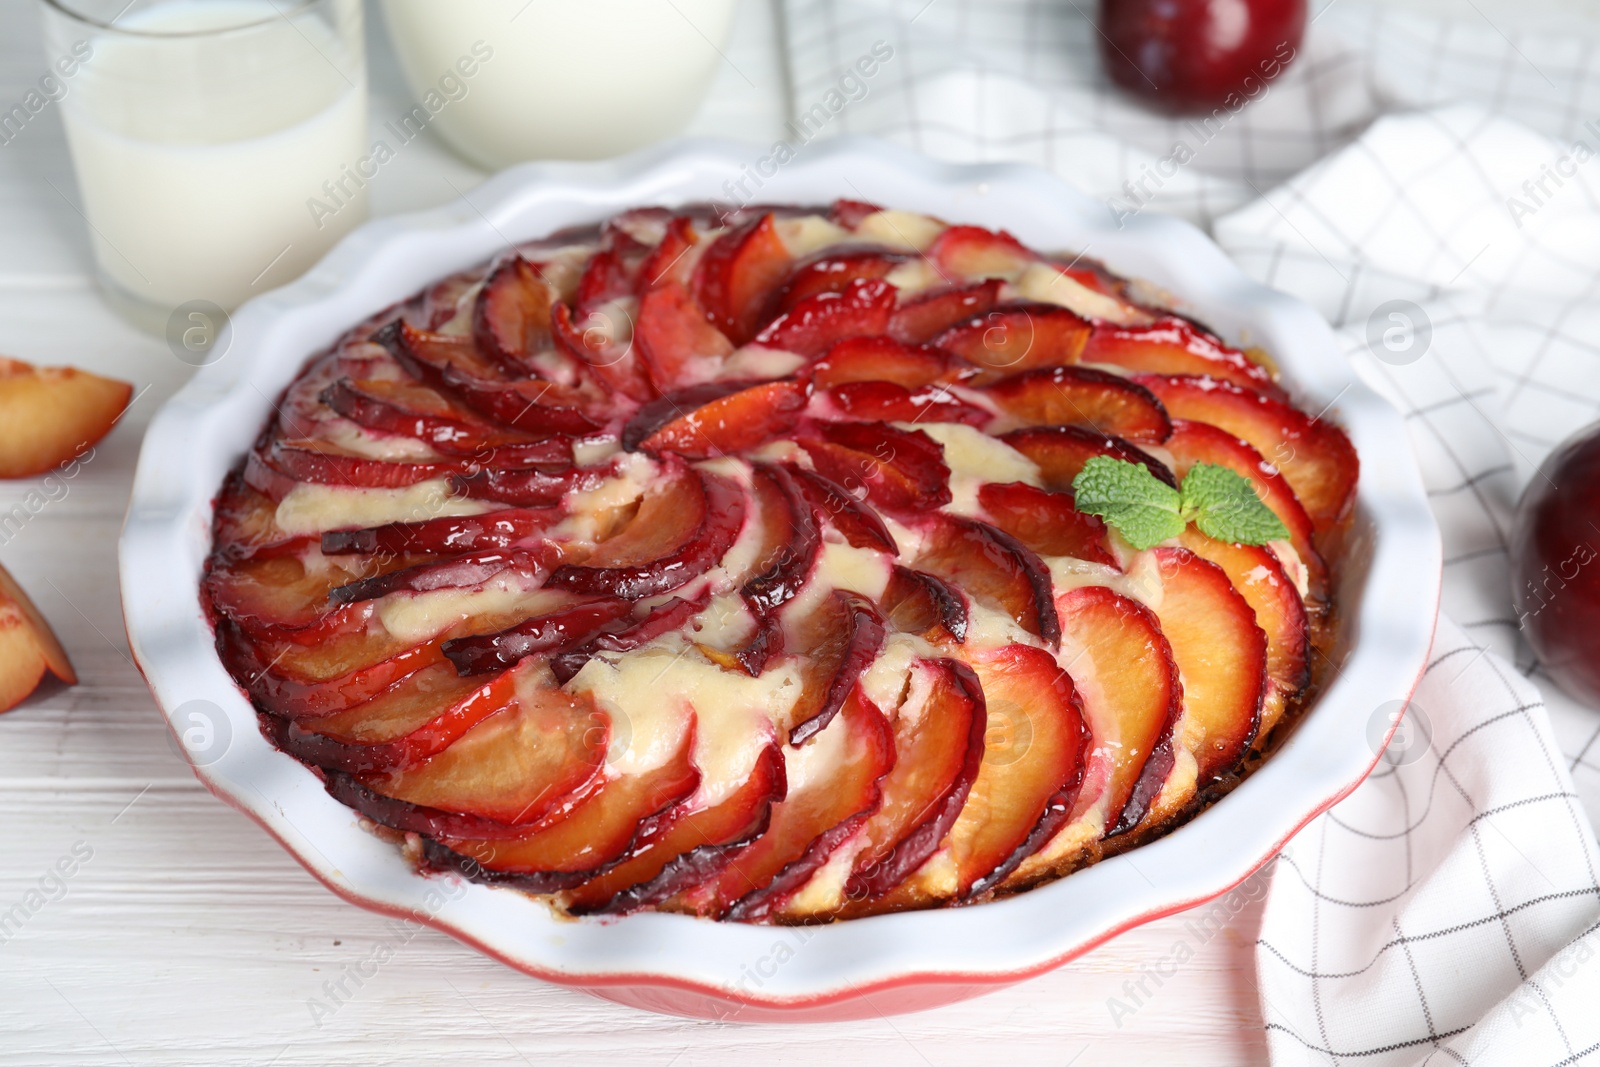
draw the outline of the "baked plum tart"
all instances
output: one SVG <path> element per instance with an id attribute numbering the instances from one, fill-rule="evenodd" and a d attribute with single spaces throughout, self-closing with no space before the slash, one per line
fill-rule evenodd
<path id="1" fill-rule="evenodd" d="M 1358 460 L 1341 430 L 1296 408 L 1263 356 L 1242 352 L 1101 266 L 1035 253 L 1007 234 L 845 200 L 826 208 L 645 208 L 522 246 L 365 321 L 307 364 L 220 495 L 203 589 L 220 653 L 274 743 L 315 770 L 329 790 L 423 867 L 522 889 L 572 916 L 654 909 L 751 922 L 810 922 L 981 900 L 1023 890 L 1174 827 L 1239 780 L 1306 699 L 1330 615 L 1331 566 L 1353 502 Z"/>

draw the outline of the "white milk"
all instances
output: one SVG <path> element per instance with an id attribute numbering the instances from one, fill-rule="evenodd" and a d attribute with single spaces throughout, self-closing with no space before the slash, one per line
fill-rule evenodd
<path id="1" fill-rule="evenodd" d="M 432 125 L 459 152 L 492 169 L 533 158 L 600 158 L 625 152 L 679 132 L 691 118 L 716 71 L 736 4 L 731 0 L 383 0 L 388 28 L 415 97 L 425 103 L 433 92 Z"/>
<path id="2" fill-rule="evenodd" d="M 220 35 L 157 37 L 105 34 L 92 38 L 93 54 L 63 102 L 64 120 L 97 259 L 108 284 L 156 314 L 198 298 L 229 308 L 300 275 L 367 213 L 365 189 L 345 178 L 345 192 L 330 200 L 323 182 L 339 181 L 361 155 L 367 128 L 363 61 L 312 10 L 286 20 L 265 0 L 180 0 L 119 22 L 130 31 L 180 33 L 265 21 L 259 26 Z M 312 197 L 341 206 L 331 214 L 310 211 Z"/>

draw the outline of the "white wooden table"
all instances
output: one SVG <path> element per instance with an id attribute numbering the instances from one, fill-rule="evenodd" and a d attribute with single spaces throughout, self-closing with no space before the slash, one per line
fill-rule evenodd
<path id="1" fill-rule="evenodd" d="M 164 345 L 120 322 L 98 298 L 59 119 L 49 108 L 0 151 L 0 352 L 43 363 L 71 363 L 135 381 L 139 399 L 79 478 L 13 536 L 0 533 L 0 556 L 55 624 L 81 674 L 78 688 L 49 687 L 0 722 L 0 912 L 30 901 L 21 929 L 0 932 L 0 1064 L 409 1064 L 447 1055 L 457 1062 L 681 1065 L 828 1062 L 928 1065 L 1014 1064 L 1245 1064 L 1265 1059 L 1251 960 L 1260 907 L 1248 904 L 1218 935 L 1202 941 L 1182 915 L 1149 924 L 1044 977 L 961 1005 L 921 1015 L 821 1027 L 719 1025 L 652 1016 L 529 979 L 431 930 L 417 931 L 351 1000 L 318 1021 L 309 1007 L 327 982 L 395 936 L 393 923 L 335 899 L 254 825 L 202 790 L 169 742 L 166 730 L 128 655 L 118 598 L 115 547 L 142 432 L 155 411 L 191 373 Z M 717 86 L 691 131 L 769 143 L 780 134 L 785 99 L 776 28 L 767 0 L 746 0 Z M 376 214 L 434 206 L 484 178 L 428 137 L 408 147 L 374 182 Z M 44 70 L 33 0 L 0 0 L 0 105 L 8 108 Z M 375 127 L 407 106 L 380 25 L 368 30 Z M 1150 994 L 1133 1014 L 1111 1012 L 1110 999 L 1141 978 Z M 46 874 L 74 849 L 91 857 L 62 885 Z M 0 514 L 37 486 L 0 482 Z M 1166 961 L 1182 942 L 1194 957 L 1174 971 Z"/>

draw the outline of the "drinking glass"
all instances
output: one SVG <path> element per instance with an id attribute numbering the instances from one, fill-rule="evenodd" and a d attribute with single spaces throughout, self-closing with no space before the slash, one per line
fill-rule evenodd
<path id="1" fill-rule="evenodd" d="M 159 331 L 184 307 L 201 303 L 227 309 L 298 276 L 367 214 L 367 184 L 377 169 L 362 149 L 367 133 L 367 98 L 361 0 L 41 0 L 48 67 L 60 88 L 59 102 L 102 287 L 113 305 L 141 326 Z"/>

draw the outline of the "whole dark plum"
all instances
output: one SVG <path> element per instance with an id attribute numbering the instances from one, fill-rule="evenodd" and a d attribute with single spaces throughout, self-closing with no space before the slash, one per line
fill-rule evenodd
<path id="1" fill-rule="evenodd" d="M 1600 708 L 1600 423 L 1568 439 L 1547 458 L 1522 495 L 1514 520 L 1511 549 L 1513 597 L 1519 623 L 1546 672 L 1571 696 Z"/>
<path id="2" fill-rule="evenodd" d="M 1176 114 L 1204 113 L 1223 108 L 1236 110 L 1259 95 L 1297 56 L 1306 24 L 1306 0 L 1101 0 L 1099 17 L 1100 49 L 1107 73 L 1116 84 L 1161 110 Z"/>

